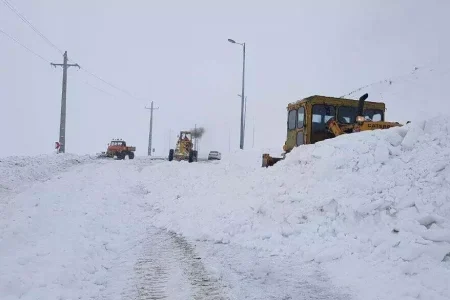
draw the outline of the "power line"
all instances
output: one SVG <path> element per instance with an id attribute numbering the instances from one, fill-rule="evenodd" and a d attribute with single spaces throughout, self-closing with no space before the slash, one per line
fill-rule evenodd
<path id="1" fill-rule="evenodd" d="M 423 69 L 427 69 L 428 71 L 433 72 L 436 70 L 428 67 L 422 68 L 416 67 L 410 72 L 402 75 L 398 75 L 393 77 L 381 80 L 362 86 L 357 89 L 356 89 L 351 92 L 340 97 L 341 98 L 349 96 L 366 88 L 372 87 L 372 86 L 385 83 L 391 85 L 394 83 L 401 82 L 413 76 L 418 75 L 417 73 L 423 70 Z"/>
<path id="2" fill-rule="evenodd" d="M 49 45 L 55 49 L 63 55 L 65 53 L 54 44 L 42 33 L 22 14 L 7 0 L 2 0 L 9 9 L 14 13 L 26 24 L 34 31 Z"/>
<path id="3" fill-rule="evenodd" d="M 28 51 L 37 57 L 41 59 L 45 62 L 49 64 L 51 63 L 46 59 L 29 48 L 7 33 L 1 29 L 0 28 L 0 33 L 1 33 Z"/>
<path id="4" fill-rule="evenodd" d="M 0 33 L 7 37 L 20 46 L 45 62 L 49 64 L 51 64 L 49 60 L 46 59 L 23 44 L 12 36 L 7 33 L 0 28 Z M 116 96 L 104 90 L 93 85 L 86 81 L 81 81 L 85 84 L 89 86 L 94 89 L 95 89 L 112 97 L 116 97 Z"/>
<path id="5" fill-rule="evenodd" d="M 118 98 L 118 96 L 105 90 L 98 87 L 85 80 L 81 80 L 80 78 L 73 77 L 79 82 L 84 84 L 90 87 L 91 88 L 103 93 L 114 98 Z M 72 76 L 68 76 L 72 78 Z"/>
<path id="6" fill-rule="evenodd" d="M 53 43 L 41 32 L 22 14 L 7 0 L 2 0 L 3 3 L 13 12 L 25 23 L 36 33 L 49 45 L 55 49 L 63 55 L 64 55 L 64 52 Z M 132 98 L 138 100 L 143 100 L 136 97 L 126 90 L 120 87 L 105 80 L 99 76 L 89 71 L 85 68 L 83 67 L 79 67 L 88 74 L 94 77 L 108 85 L 118 90 Z"/>
<path id="7" fill-rule="evenodd" d="M 116 96 L 106 91 L 91 84 L 87 81 L 81 81 L 85 84 L 90 87 L 94 89 L 110 96 L 116 98 Z"/>
<path id="8" fill-rule="evenodd" d="M 90 71 L 89 71 L 83 67 L 81 67 L 81 70 L 103 82 L 113 88 L 117 90 L 122 92 L 122 93 L 126 94 L 130 97 L 136 100 L 142 101 L 143 100 L 136 97 L 126 90 L 122 88 L 121 88 L 116 85 L 105 80 L 99 76 Z"/>

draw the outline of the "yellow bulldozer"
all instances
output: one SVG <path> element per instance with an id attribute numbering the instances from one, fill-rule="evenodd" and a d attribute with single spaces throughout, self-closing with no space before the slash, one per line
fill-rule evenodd
<path id="1" fill-rule="evenodd" d="M 279 157 L 273 157 L 266 153 L 262 155 L 262 167 L 267 167 L 272 166 L 279 161 L 284 159 L 286 154 L 296 147 L 307 144 L 313 144 L 317 142 L 336 137 L 340 135 L 368 130 L 385 129 L 403 125 L 397 122 L 385 122 L 385 103 L 379 102 L 372 102 L 366 101 L 368 94 L 365 94 L 357 100 L 320 96 L 316 95 L 288 104 L 287 109 L 288 113 L 287 124 L 287 137 L 283 147 L 284 153 Z"/>
<path id="2" fill-rule="evenodd" d="M 180 131 L 176 145 L 175 149 L 170 149 L 168 159 L 170 161 L 175 160 L 177 161 L 186 160 L 190 163 L 197 162 L 198 158 L 198 152 L 194 149 L 194 145 L 192 139 L 192 131 Z"/>

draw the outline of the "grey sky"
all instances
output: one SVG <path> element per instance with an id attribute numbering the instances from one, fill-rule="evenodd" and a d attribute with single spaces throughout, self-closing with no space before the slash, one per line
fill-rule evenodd
<path id="1" fill-rule="evenodd" d="M 392 85 L 377 85 L 369 89 L 369 100 L 384 100 L 388 106 L 387 116 L 389 120 L 403 121 L 416 118 L 423 113 L 450 113 L 450 105 L 443 94 L 450 77 L 445 71 L 450 69 L 448 33 L 450 26 L 447 16 L 450 6 L 448 1 L 421 1 L 417 0 L 343 1 L 138 1 L 86 0 L 70 1 L 44 0 L 38 1 L 8 0 L 17 8 L 43 33 L 62 50 L 67 50 L 71 60 L 131 93 L 141 100 L 133 99 L 80 70 L 69 69 L 66 151 L 74 153 L 92 153 L 103 151 L 110 138 L 119 137 L 138 147 L 137 153 L 143 155 L 147 150 L 148 122 L 149 111 L 143 108 L 152 100 L 161 108 L 155 112 L 153 144 L 158 155 L 167 155 L 169 129 L 172 129 L 171 144 L 175 142 L 177 131 L 193 128 L 194 124 L 206 127 L 206 134 L 200 144 L 202 153 L 213 149 L 228 152 L 228 132 L 230 127 L 233 150 L 239 147 L 239 129 L 242 53 L 240 47 L 227 42 L 228 37 L 247 44 L 247 84 L 248 108 L 246 148 L 251 147 L 253 124 L 257 124 L 255 146 L 281 148 L 285 138 L 286 104 L 314 94 L 340 96 L 371 82 L 410 72 L 417 66 L 421 68 L 419 78 L 412 76 Z M 0 124 L 3 135 L 0 156 L 50 153 L 58 137 L 62 71 L 37 58 L 0 33 Z M 48 45 L 0 1 L 0 28 L 51 62 L 62 63 L 62 56 Z M 114 96 L 102 93 L 84 82 L 106 91 Z M 433 71 L 423 71 L 432 66 Z"/>

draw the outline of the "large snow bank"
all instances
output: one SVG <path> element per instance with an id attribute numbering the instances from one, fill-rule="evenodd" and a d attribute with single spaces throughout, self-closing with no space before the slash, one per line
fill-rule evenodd
<path id="1" fill-rule="evenodd" d="M 128 276 L 132 274 L 136 256 L 135 251 L 146 238 L 145 233 L 146 227 L 144 223 L 146 211 L 142 207 L 141 197 L 147 192 L 135 178 L 141 168 L 138 164 L 147 161 L 108 161 L 96 160 L 96 163 L 87 164 L 63 173 L 52 179 L 36 185 L 17 194 L 0 213 L 0 299 L 10 300 L 23 299 L 119 299 L 126 286 L 134 287 L 132 280 Z M 71 164 L 64 159 L 57 158 L 57 165 Z M 46 160 L 49 164 L 55 158 L 47 157 Z M 42 169 L 47 168 L 41 164 Z"/>
<path id="2" fill-rule="evenodd" d="M 147 239 L 146 228 L 153 224 L 182 234 L 187 237 L 220 243 L 235 243 L 288 261 L 294 259 L 326 269 L 336 285 L 347 286 L 354 290 L 355 299 L 399 299 L 450 299 L 450 117 L 438 117 L 426 121 L 388 130 L 358 133 L 295 149 L 285 160 L 268 169 L 261 168 L 261 154 L 256 151 L 237 152 L 217 162 L 157 162 L 144 158 L 127 161 L 102 161 L 77 167 L 57 176 L 55 174 L 91 158 L 66 155 L 31 158 L 10 158 L 0 163 L 1 183 L 10 192 L 22 193 L 0 195 L 0 203 L 6 203 L 4 209 L 0 209 L 0 270 L 0 295 L 1 299 L 85 299 L 97 295 L 112 299 L 119 297 L 123 288 L 133 288 L 134 281 L 129 279 L 143 239 Z M 292 277 L 301 280 L 301 274 L 292 273 Z M 28 189 L 28 185 L 46 180 Z"/>
<path id="3" fill-rule="evenodd" d="M 73 166 L 79 165 L 87 162 L 92 161 L 93 157 L 86 155 L 83 156 L 71 154 L 51 154 L 53 155 L 25 156 L 13 156 L 2 158 L 0 158 L 0 196 L 1 196 L 8 192 L 15 192 L 23 190 L 24 186 L 29 186 L 35 182 L 41 182 L 46 181 L 58 174 L 69 169 Z"/>
<path id="4" fill-rule="evenodd" d="M 142 176 L 148 183 L 148 189 L 158 191 L 154 206 L 158 212 L 152 220 L 156 224 L 190 237 L 226 243 L 231 242 L 273 252 L 274 255 L 295 255 L 301 260 L 318 262 L 332 274 L 336 283 L 350 286 L 356 291 L 357 299 L 450 299 L 450 136 L 450 118 L 443 116 L 398 128 L 353 134 L 295 149 L 285 160 L 268 169 L 256 168 L 233 168 L 229 162 L 210 164 L 188 164 L 183 162 L 156 166 L 158 176 L 154 176 L 155 168 L 143 172 Z"/>

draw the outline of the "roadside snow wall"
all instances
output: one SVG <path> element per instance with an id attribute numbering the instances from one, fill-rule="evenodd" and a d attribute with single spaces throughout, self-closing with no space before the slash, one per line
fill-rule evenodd
<path id="1" fill-rule="evenodd" d="M 260 168 L 260 161 L 254 169 L 234 166 L 232 160 L 214 164 L 158 164 L 158 178 L 154 177 L 155 168 L 141 174 L 150 178 L 149 189 L 158 190 L 155 208 L 158 212 L 152 220 L 155 224 L 194 238 L 226 243 L 232 242 L 271 252 L 275 255 L 297 255 L 299 260 L 318 263 L 330 274 L 336 284 L 351 287 L 356 293 L 355 299 L 450 299 L 450 134 L 450 117 L 440 116 L 435 118 L 401 127 L 347 135 L 315 144 L 297 148 L 283 161 L 268 169 Z"/>
<path id="2" fill-rule="evenodd" d="M 36 182 L 43 182 L 48 180 L 62 172 L 66 171 L 72 167 L 89 162 L 93 160 L 92 156 L 84 155 L 84 156 L 69 154 L 48 154 L 50 155 L 28 156 L 15 156 L 0 158 L 0 200 L 5 194 L 22 191 L 26 187 L 31 185 Z"/>

